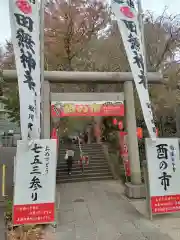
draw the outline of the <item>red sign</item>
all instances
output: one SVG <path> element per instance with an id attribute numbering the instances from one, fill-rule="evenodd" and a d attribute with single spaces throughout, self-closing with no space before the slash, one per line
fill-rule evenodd
<path id="1" fill-rule="evenodd" d="M 59 107 L 56 105 L 52 104 L 51 107 L 51 113 L 52 117 L 57 117 L 76 116 L 124 116 L 124 104 L 112 104 L 108 105 L 100 104 L 88 104 L 90 105 L 84 104 L 80 104 L 66 103 L 68 104 L 63 104 L 63 106 Z"/>
<path id="2" fill-rule="evenodd" d="M 167 196 L 155 196 L 151 197 L 151 205 L 152 213 L 162 213 L 179 212 L 180 210 L 180 195 L 169 195 Z"/>
<path id="3" fill-rule="evenodd" d="M 125 175 L 129 177 L 130 175 L 131 177 L 130 164 L 128 156 L 128 148 L 126 139 L 127 133 L 125 132 L 119 132 L 120 148 L 120 153 L 122 157 L 125 171 Z"/>
<path id="4" fill-rule="evenodd" d="M 55 204 L 53 203 L 43 203 L 41 204 L 36 204 L 18 205 L 14 205 L 13 208 L 13 225 L 32 224 L 37 224 L 50 223 L 55 222 L 55 218 L 54 214 L 55 210 Z"/>
<path id="5" fill-rule="evenodd" d="M 131 175 L 130 168 L 130 164 L 129 160 L 124 160 L 124 169 L 125 167 L 126 176 L 130 177 Z"/>

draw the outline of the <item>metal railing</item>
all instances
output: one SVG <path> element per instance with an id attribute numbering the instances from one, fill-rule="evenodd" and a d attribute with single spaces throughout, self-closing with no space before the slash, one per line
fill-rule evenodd
<path id="1" fill-rule="evenodd" d="M 80 139 L 78 136 L 78 145 L 80 153 L 80 157 L 82 157 L 83 153 Z"/>

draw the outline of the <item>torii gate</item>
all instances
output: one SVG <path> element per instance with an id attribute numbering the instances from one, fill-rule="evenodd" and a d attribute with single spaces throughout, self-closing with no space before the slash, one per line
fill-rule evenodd
<path id="1" fill-rule="evenodd" d="M 138 143 L 136 135 L 136 119 L 134 103 L 133 80 L 133 75 L 129 72 L 75 72 L 53 71 L 44 71 L 44 79 L 42 95 L 42 105 L 43 117 L 42 128 L 43 138 L 50 138 L 50 106 L 51 102 L 50 85 L 52 83 L 64 83 L 68 84 L 73 83 L 83 83 L 110 84 L 123 84 L 124 92 L 125 105 L 126 123 L 128 135 L 128 146 L 129 158 L 131 170 L 131 183 L 126 183 L 126 192 L 129 197 L 136 198 L 140 198 L 144 189 L 141 179 L 141 173 L 139 157 Z M 147 73 L 148 83 L 153 84 L 163 84 L 163 76 L 159 73 L 151 73 Z M 3 70 L 3 79 L 8 82 L 13 82 L 17 81 L 17 74 L 15 70 Z"/>

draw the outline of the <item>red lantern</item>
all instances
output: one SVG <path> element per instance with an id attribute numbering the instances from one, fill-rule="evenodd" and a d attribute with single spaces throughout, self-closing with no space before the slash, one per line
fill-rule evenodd
<path id="1" fill-rule="evenodd" d="M 57 145 L 58 146 L 59 145 L 58 138 L 57 130 L 58 129 L 54 128 L 53 127 L 51 135 L 51 139 L 56 139 Z"/>
<path id="2" fill-rule="evenodd" d="M 113 125 L 117 125 L 118 122 L 116 118 L 113 118 Z"/>
<path id="3" fill-rule="evenodd" d="M 138 127 L 136 133 L 137 131 L 137 135 L 138 139 L 142 139 L 143 137 L 143 132 L 142 128 Z"/>
<path id="4" fill-rule="evenodd" d="M 58 137 L 57 138 L 57 133 L 56 128 L 53 128 L 52 131 L 51 135 L 51 139 L 57 139 Z"/>
<path id="5" fill-rule="evenodd" d="M 118 125 L 119 130 L 122 130 L 123 128 L 123 123 L 124 122 L 120 121 L 119 120 Z"/>
<path id="6" fill-rule="evenodd" d="M 156 134 L 157 138 L 159 134 L 159 131 L 157 127 L 156 129 Z"/>

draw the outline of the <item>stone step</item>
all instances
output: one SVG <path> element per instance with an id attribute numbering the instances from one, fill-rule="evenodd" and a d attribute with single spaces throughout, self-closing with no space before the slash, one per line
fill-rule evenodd
<path id="1" fill-rule="evenodd" d="M 80 178 L 81 177 L 91 177 L 98 176 L 111 175 L 110 171 L 105 174 L 103 173 L 105 172 L 96 172 L 98 173 L 92 172 L 88 172 L 84 171 L 83 175 L 82 173 L 76 174 L 72 171 L 72 174 L 69 176 L 68 174 L 68 177 L 75 178 L 73 177 L 77 177 L 78 174 Z M 57 174 L 56 179 L 60 178 L 61 179 L 65 177 L 62 175 L 58 175 Z"/>
<path id="2" fill-rule="evenodd" d="M 109 169 L 109 168 L 108 164 L 97 164 L 91 165 L 89 164 L 88 166 L 86 165 L 83 167 L 88 170 L 93 170 L 95 171 L 101 169 L 99 170 L 104 169 Z M 57 165 L 57 171 L 62 171 L 62 170 L 67 168 L 67 164 L 62 164 L 64 165 Z M 73 164 L 72 169 L 75 170 L 80 168 L 80 166 L 78 165 Z"/>
<path id="3" fill-rule="evenodd" d="M 107 165 L 90 165 L 86 167 L 85 165 L 85 169 L 86 169 L 91 171 L 92 169 L 92 173 L 94 170 L 94 172 L 103 170 L 104 169 L 109 169 L 109 166 Z M 56 171 L 58 172 L 63 171 L 65 170 L 63 169 L 67 169 L 67 165 L 61 165 L 63 166 L 58 166 Z M 72 169 L 75 170 L 79 170 L 80 168 L 80 166 L 78 165 L 72 166 Z"/>
<path id="4" fill-rule="evenodd" d="M 94 175 L 103 174 L 105 175 L 110 174 L 111 176 L 111 173 L 109 169 L 99 169 L 95 170 L 89 169 L 84 169 L 84 175 L 92 176 Z M 57 179 L 58 177 L 62 178 L 68 175 L 67 170 L 67 168 L 60 171 L 57 171 L 56 175 Z M 82 172 L 80 168 L 76 169 L 73 169 L 72 172 L 72 176 L 82 175 Z"/>
<path id="5" fill-rule="evenodd" d="M 83 152 L 89 152 L 94 153 L 95 152 L 99 152 L 103 153 L 102 149 L 96 148 L 98 149 L 94 148 L 96 149 L 82 149 Z M 64 154 L 66 151 L 66 149 L 62 150 L 59 150 L 59 154 Z M 74 149 L 74 150 L 76 153 L 81 151 L 78 149 Z"/>
<path id="6" fill-rule="evenodd" d="M 97 151 L 92 152 L 84 151 L 82 152 L 85 154 L 93 156 L 96 155 L 104 156 L 104 153 L 100 151 L 95 152 Z M 65 154 L 65 151 L 64 153 L 58 153 L 58 157 L 59 156 L 64 158 Z M 80 152 L 75 152 L 74 154 L 75 156 L 79 156 L 80 154 Z"/>
<path id="7" fill-rule="evenodd" d="M 89 159 L 89 161 L 95 162 L 100 161 L 105 161 L 105 157 L 103 156 L 95 156 L 87 155 Z M 59 157 L 57 161 L 60 162 L 65 162 L 68 160 L 64 159 L 64 157 L 61 157 L 60 159 Z M 74 158 L 74 162 L 77 161 L 81 160 L 80 159 L 80 156 L 74 156 L 73 160 Z"/>
<path id="8" fill-rule="evenodd" d="M 79 148 L 76 144 L 75 151 L 75 160 L 72 167 L 72 175 L 69 176 L 67 172 L 67 163 L 65 159 L 64 158 L 67 147 L 62 145 L 62 149 L 60 146 L 59 156 L 57 164 L 57 174 L 56 179 L 57 183 L 73 182 L 84 181 L 98 180 L 113 179 L 107 160 L 105 159 L 104 152 L 103 152 L 101 144 L 97 144 L 96 143 L 92 144 L 84 145 L 82 147 L 82 151 L 89 156 L 89 160 L 90 162 L 88 166 L 85 166 L 85 170 L 83 174 L 82 173 L 79 165 L 76 160 L 79 160 L 80 152 Z"/>
<path id="9" fill-rule="evenodd" d="M 102 146 L 98 146 L 94 145 L 95 146 L 81 146 L 81 149 L 87 150 L 96 149 L 101 149 L 102 151 Z M 68 147 L 61 147 L 60 145 L 59 150 L 60 151 L 64 151 L 68 149 Z M 79 146 L 73 146 L 74 150 L 79 149 Z"/>
<path id="10" fill-rule="evenodd" d="M 104 153 L 101 151 L 91 151 L 93 152 L 88 151 L 84 151 L 82 152 L 88 155 L 101 155 L 102 156 L 103 155 L 104 157 Z M 58 156 L 64 157 L 65 156 L 65 152 L 60 152 L 59 151 Z M 80 155 L 80 152 L 75 152 L 74 154 L 76 155 L 74 156 L 79 155 Z"/>
<path id="11" fill-rule="evenodd" d="M 103 152 L 102 148 L 96 148 L 92 149 L 94 148 L 86 149 L 82 148 L 82 151 L 87 151 L 91 152 L 94 151 L 99 152 L 97 151 Z M 59 149 L 59 153 L 63 153 L 68 149 Z M 79 148 L 77 148 L 72 150 L 76 151 L 74 152 L 80 152 Z"/>
<path id="12" fill-rule="evenodd" d="M 93 153 L 85 152 L 84 151 L 85 155 L 87 155 L 93 158 L 102 157 L 104 158 L 104 154 L 102 153 L 97 152 L 99 153 Z M 57 157 L 60 159 L 60 158 L 63 159 L 64 159 L 65 155 L 66 154 L 61 154 Z M 78 154 L 75 153 L 75 157 L 81 156 L 80 155 L 80 153 Z"/>
<path id="13" fill-rule="evenodd" d="M 71 178 L 71 176 L 69 176 L 66 178 L 62 179 L 58 179 L 56 180 L 58 185 L 60 183 L 65 183 L 78 182 L 93 181 L 107 180 L 111 180 L 113 179 L 112 175 L 108 175 L 106 176 L 101 176 L 85 177 L 81 177 Z"/>
<path id="14" fill-rule="evenodd" d="M 108 164 L 108 162 L 106 160 L 102 159 L 90 159 L 89 164 L 89 165 L 93 165 L 96 164 L 94 165 L 100 164 L 100 165 L 104 164 Z M 63 160 L 64 161 L 59 161 L 57 162 L 57 166 L 60 166 L 68 164 L 67 163 L 67 162 Z M 75 160 L 73 163 L 73 165 L 78 165 L 78 160 Z"/>

